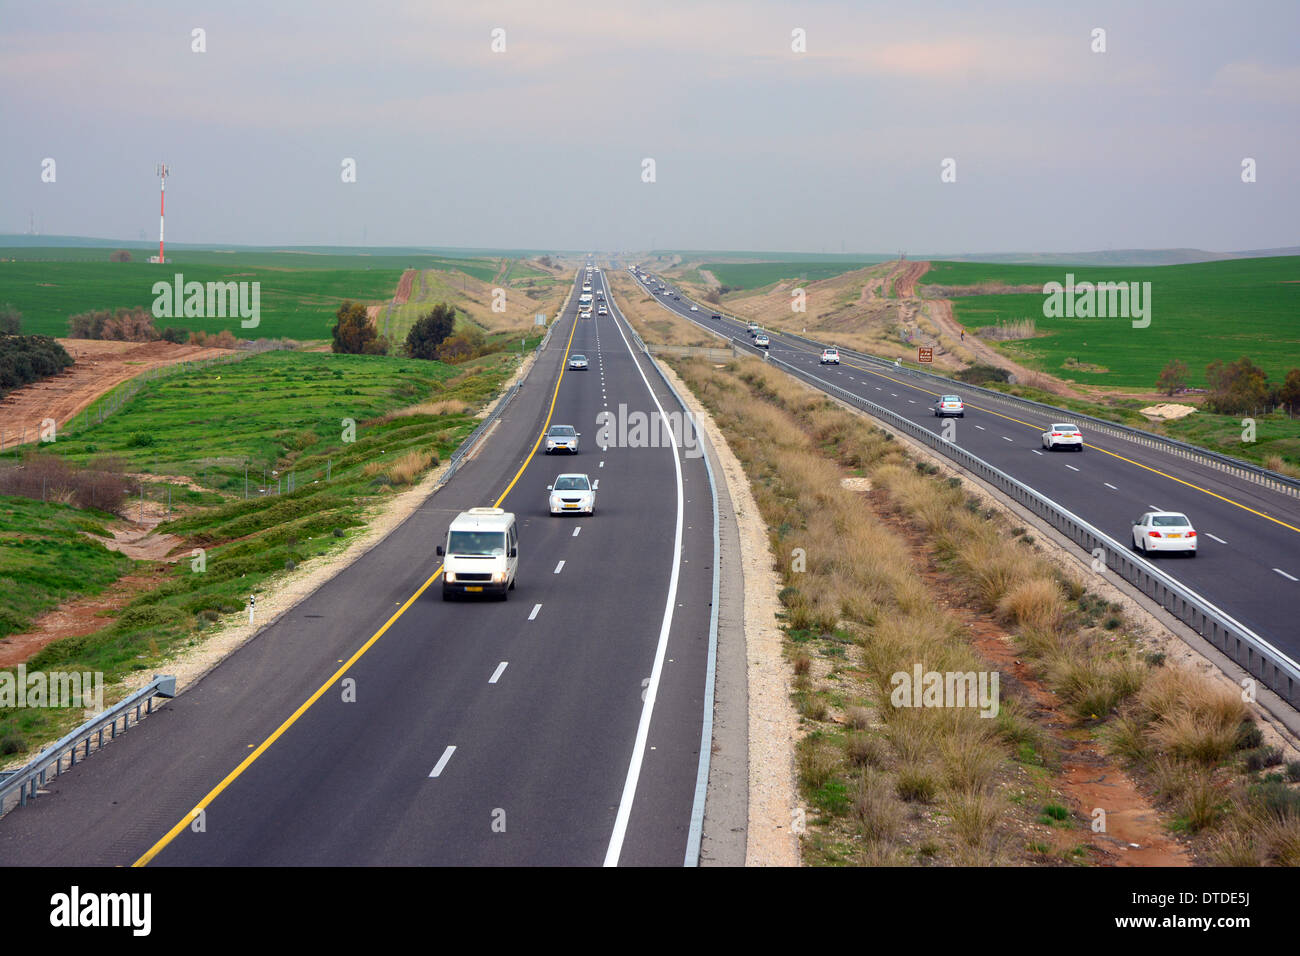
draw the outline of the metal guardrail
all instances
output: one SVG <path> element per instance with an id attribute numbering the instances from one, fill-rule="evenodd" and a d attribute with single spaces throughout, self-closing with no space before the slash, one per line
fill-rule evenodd
<path id="1" fill-rule="evenodd" d="M 109 742 L 117 737 L 119 720 L 123 733 L 131 724 L 132 712 L 137 724 L 141 719 L 141 708 L 147 715 L 152 713 L 153 697 L 172 698 L 176 692 L 176 677 L 155 675 L 152 682 L 84 723 L 43 751 L 21 768 L 0 773 L 0 816 L 10 809 L 9 801 L 17 793 L 17 806 L 25 806 L 29 799 L 34 799 L 47 782 L 63 772 L 65 765 L 69 769 L 78 762 L 103 748 L 105 731 L 109 732 Z"/>
<path id="2" fill-rule="evenodd" d="M 955 444 L 887 408 L 880 406 L 791 363 L 765 355 L 767 361 L 863 410 L 953 460 L 959 467 L 984 480 L 1047 522 L 1097 558 L 1105 557 L 1105 564 L 1207 640 L 1294 707 L 1300 706 L 1300 664 L 1244 625 L 1131 550 L 1055 502 Z"/>

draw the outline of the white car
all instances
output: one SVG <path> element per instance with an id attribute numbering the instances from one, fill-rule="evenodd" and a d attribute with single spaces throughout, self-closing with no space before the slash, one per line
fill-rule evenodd
<path id="1" fill-rule="evenodd" d="M 958 395 L 943 395 L 936 402 L 933 414 L 937 417 L 945 417 L 949 416 L 964 417 L 964 404 Z"/>
<path id="2" fill-rule="evenodd" d="M 583 311 L 579 313 L 579 319 L 592 319 L 592 312 L 588 310 L 589 311 Z"/>
<path id="3" fill-rule="evenodd" d="M 578 450 L 580 433 L 571 425 L 552 425 L 545 436 L 545 454 L 562 451 L 577 454 Z"/>
<path id="4" fill-rule="evenodd" d="M 569 366 L 570 369 L 588 369 L 588 361 L 584 354 L 575 354 L 570 357 Z"/>
<path id="5" fill-rule="evenodd" d="M 547 488 L 548 492 L 549 511 L 551 515 L 570 513 L 594 515 L 594 508 L 596 491 L 588 475 L 584 474 L 561 474 L 556 478 L 554 483 Z"/>
<path id="6" fill-rule="evenodd" d="M 692 305 L 690 311 L 695 312 L 695 311 L 699 311 L 699 309 L 697 305 Z"/>
<path id="7" fill-rule="evenodd" d="M 1197 534 L 1187 517 L 1181 513 L 1157 511 L 1143 514 L 1132 526 L 1133 549 L 1148 553 L 1159 551 L 1173 551 L 1187 553 L 1194 558 L 1197 550 Z"/>
<path id="8" fill-rule="evenodd" d="M 605 306 L 601 306 L 598 310 L 597 314 L 603 316 L 608 315 L 608 311 Z"/>
<path id="9" fill-rule="evenodd" d="M 1071 448 L 1077 451 L 1083 451 L 1083 442 L 1080 430 L 1076 425 L 1064 423 L 1060 424 L 1053 424 L 1050 429 L 1042 434 L 1042 444 L 1045 449 L 1054 450 L 1057 446 Z"/>
<path id="10" fill-rule="evenodd" d="M 756 347 L 763 348 L 769 348 L 769 337 L 763 333 L 758 333 L 755 337 L 754 343 Z"/>
<path id="11" fill-rule="evenodd" d="M 823 365 L 830 364 L 840 365 L 840 357 L 837 349 L 833 348 L 828 348 L 823 350 L 819 363 Z"/>

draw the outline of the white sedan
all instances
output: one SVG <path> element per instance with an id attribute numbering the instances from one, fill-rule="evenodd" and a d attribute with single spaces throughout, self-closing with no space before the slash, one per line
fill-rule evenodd
<path id="1" fill-rule="evenodd" d="M 1052 425 L 1048 431 L 1042 433 L 1042 444 L 1045 449 L 1052 450 L 1059 446 L 1073 449 L 1080 452 L 1083 450 L 1083 441 L 1079 428 L 1072 424 L 1061 423 Z"/>
<path id="2" fill-rule="evenodd" d="M 585 355 L 579 354 L 575 354 L 570 357 L 569 369 L 580 369 L 584 370 L 588 368 L 589 363 Z"/>
<path id="3" fill-rule="evenodd" d="M 1186 516 L 1180 513 L 1156 511 L 1144 514 L 1132 525 L 1133 549 L 1148 553 L 1159 551 L 1174 551 L 1187 553 L 1194 558 L 1197 551 L 1197 533 Z"/>
<path id="4" fill-rule="evenodd" d="M 569 513 L 594 515 L 594 509 L 596 490 L 587 474 L 561 474 L 555 480 L 554 484 L 547 486 L 550 515 Z"/>
<path id="5" fill-rule="evenodd" d="M 692 305 L 690 310 L 694 312 L 699 310 L 698 306 L 696 305 Z"/>
<path id="6" fill-rule="evenodd" d="M 765 334 L 760 332 L 755 335 L 754 344 L 756 347 L 763 348 L 769 348 L 769 337 Z"/>

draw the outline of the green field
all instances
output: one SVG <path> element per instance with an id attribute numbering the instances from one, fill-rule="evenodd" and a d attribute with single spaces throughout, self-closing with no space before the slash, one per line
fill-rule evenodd
<path id="1" fill-rule="evenodd" d="M 35 617 L 72 595 L 96 594 L 130 568 L 131 561 L 117 552 L 111 551 L 82 534 L 88 532 L 109 536 L 102 524 L 113 519 L 111 515 L 80 510 L 70 505 L 42 502 L 14 496 L 0 496 L 0 612 L 0 638 L 28 629 Z"/>
<path id="2" fill-rule="evenodd" d="M 1182 359 L 1189 367 L 1190 385 L 1205 386 L 1205 366 L 1215 360 L 1232 361 L 1246 354 L 1279 382 L 1289 369 L 1300 366 L 1300 257 L 1277 257 L 1182 265 L 1136 268 L 1053 267 L 939 262 L 921 279 L 922 285 L 970 285 L 986 282 L 1040 286 L 1052 280 L 1064 284 L 1067 271 L 1079 282 L 1151 282 L 1150 327 L 1135 329 L 1127 318 L 1048 318 L 1043 316 L 1044 294 L 956 296 L 952 299 L 955 317 L 968 329 L 1024 318 L 1034 318 L 1040 336 L 998 345 L 1008 356 L 1025 365 L 1079 383 L 1130 388 L 1152 388 L 1160 370 L 1172 358 Z"/>
<path id="3" fill-rule="evenodd" d="M 106 686 L 134 671 L 153 668 L 171 651 L 196 643 L 205 629 L 225 615 L 240 614 L 250 594 L 262 592 L 310 558 L 344 548 L 376 499 L 445 458 L 478 423 L 473 411 L 492 397 L 518 361 L 513 355 L 495 354 L 458 367 L 400 358 L 285 352 L 271 352 L 151 382 L 112 418 L 57 441 L 50 451 L 77 463 L 105 455 L 124 459 L 125 470 L 191 477 L 203 490 L 171 485 L 178 516 L 157 528 L 205 549 L 205 568 L 195 571 L 189 554 L 169 568 L 163 585 L 139 595 L 95 633 L 51 643 L 28 662 L 28 669 L 104 671 Z M 52 504 L 0 498 L 0 536 L 26 536 L 22 549 L 0 548 L 0 604 L 20 620 L 72 595 L 100 590 L 131 565 L 78 534 L 112 518 Z M 44 709 L 0 710 L 0 750 L 28 750 L 78 722 L 79 714 Z M 388 414 L 426 401 L 463 402 L 463 409 L 398 416 Z M 412 454 L 427 462 L 406 480 L 398 463 Z M 148 500 L 162 503 L 166 484 L 146 485 Z M 348 436 L 346 418 L 355 421 L 355 434 Z M 245 498 L 245 461 L 250 481 Z"/>
<path id="4" fill-rule="evenodd" d="M 172 282 L 179 272 L 186 282 L 260 282 L 260 324 L 245 330 L 238 318 L 155 318 L 155 326 L 217 332 L 225 328 L 241 339 L 285 337 L 302 340 L 328 339 L 338 306 L 346 299 L 376 304 L 392 297 L 404 268 L 457 270 L 487 282 L 499 272 L 501 263 L 491 259 L 452 259 L 429 255 L 347 255 L 327 253 L 187 250 L 169 254 L 167 266 L 150 265 L 145 254 L 135 253 L 136 261 L 125 263 L 108 262 L 109 249 L 64 247 L 0 247 L 0 303 L 13 303 L 23 314 L 24 333 L 66 336 L 69 315 L 92 310 L 140 307 L 151 309 L 154 302 L 153 283 L 160 281 Z"/>
<path id="5" fill-rule="evenodd" d="M 698 267 L 712 273 L 722 285 L 743 289 L 750 291 L 768 286 L 787 279 L 809 281 L 829 278 L 877 264 L 879 260 L 846 261 L 837 260 L 833 261 L 793 261 L 750 263 L 706 263 Z"/>

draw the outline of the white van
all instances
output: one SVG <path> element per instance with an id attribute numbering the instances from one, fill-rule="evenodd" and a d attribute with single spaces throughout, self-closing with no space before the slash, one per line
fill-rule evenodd
<path id="1" fill-rule="evenodd" d="M 443 600 L 464 594 L 493 594 L 506 601 L 509 591 L 515 588 L 518 560 L 518 536 L 515 515 L 502 509 L 478 507 L 461 513 L 451 522 L 445 546 L 440 544 L 435 551 L 443 559 Z"/>

